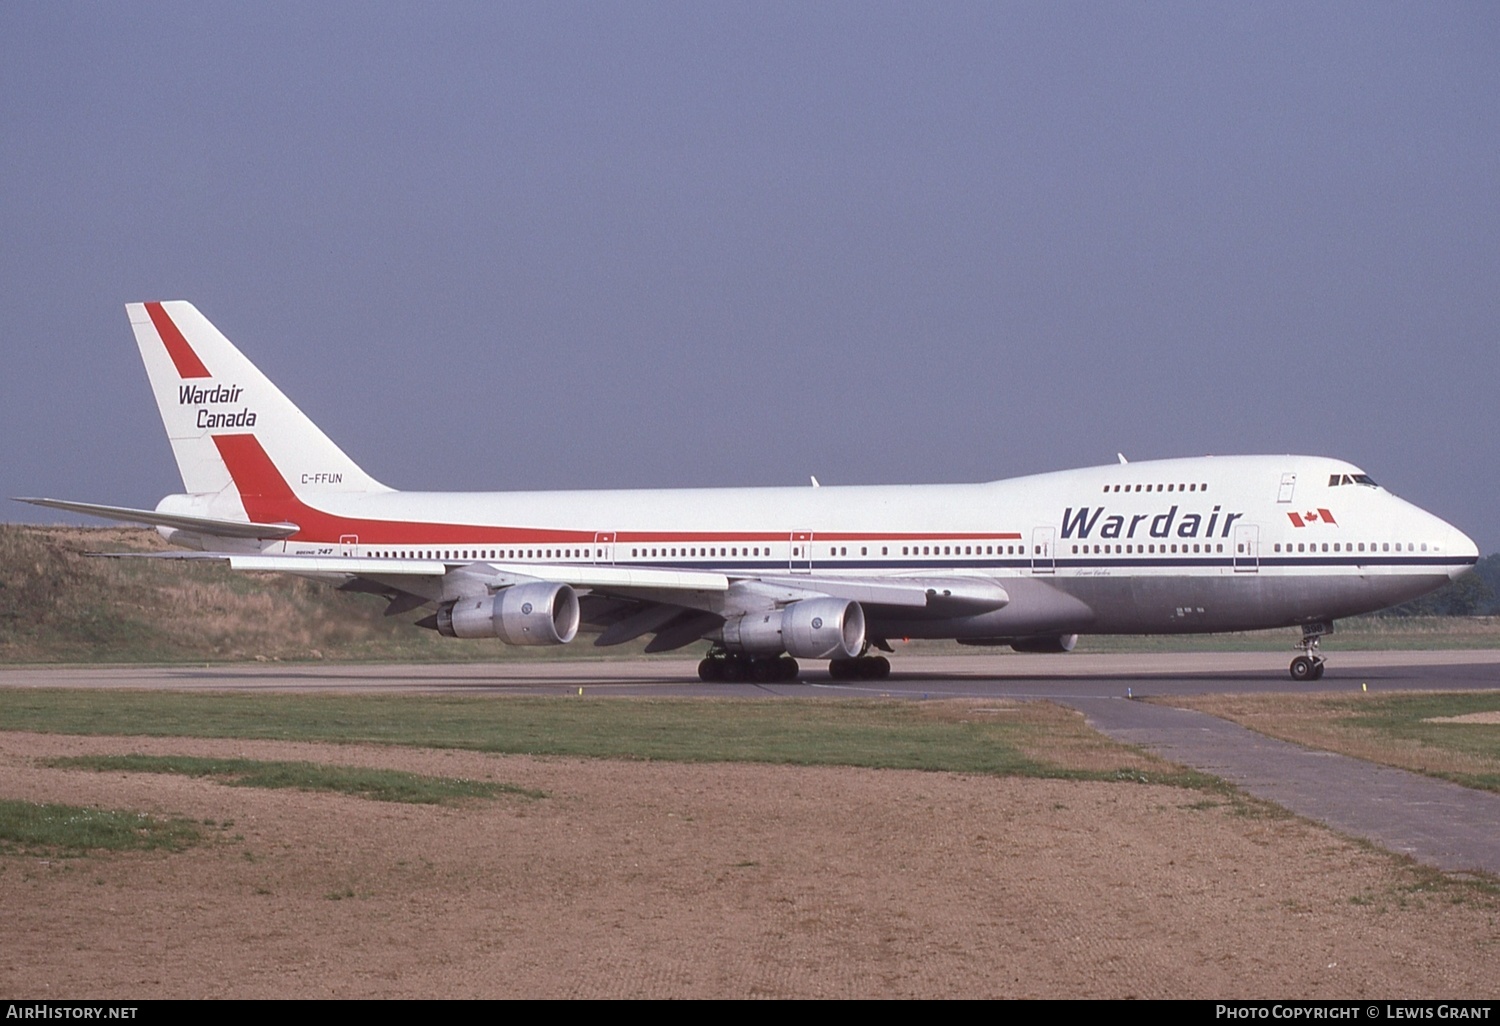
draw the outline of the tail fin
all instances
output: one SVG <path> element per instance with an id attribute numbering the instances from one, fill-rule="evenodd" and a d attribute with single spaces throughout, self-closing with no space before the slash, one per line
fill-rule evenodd
<path id="1" fill-rule="evenodd" d="M 174 301 L 127 304 L 127 311 L 187 493 L 214 497 L 206 505 L 219 515 L 243 516 L 242 492 L 256 484 L 236 478 L 256 477 L 256 468 L 230 467 L 225 456 L 259 448 L 297 498 L 312 499 L 319 495 L 390 490 L 364 472 L 190 303 Z"/>

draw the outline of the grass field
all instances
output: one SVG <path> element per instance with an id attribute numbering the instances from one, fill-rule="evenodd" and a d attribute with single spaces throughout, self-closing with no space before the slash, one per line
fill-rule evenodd
<path id="1" fill-rule="evenodd" d="M 1478 693 L 1369 695 L 1201 695 L 1162 700 L 1166 704 L 1195 709 L 1238 722 L 1248 728 L 1273 737 L 1450 780 L 1473 788 L 1500 791 L 1500 691 Z"/>
<path id="2" fill-rule="evenodd" d="M 450 804 L 469 799 L 492 798 L 503 793 L 530 798 L 545 797 L 541 792 L 502 783 L 426 775 L 393 770 L 320 764 L 307 762 L 131 754 L 61 757 L 42 762 L 52 768 L 93 770 L 98 772 L 170 774 L 198 778 L 210 778 L 229 786 L 320 791 L 350 795 L 373 800 L 417 804 Z"/>
<path id="3" fill-rule="evenodd" d="M 0 854 L 32 855 L 81 853 L 86 851 L 179 850 L 202 839 L 203 833 L 199 825 L 180 817 L 162 818 L 135 812 L 0 799 Z"/>
<path id="4" fill-rule="evenodd" d="M 255 695 L 0 689 L 0 719 L 8 729 L 82 735 L 232 738 L 389 744 L 519 754 L 704 762 L 756 762 L 911 769 L 1093 780 L 1128 779 L 1202 786 L 1202 778 L 1115 743 L 1087 728 L 1079 714 L 1046 703 L 984 702 L 890 702 L 855 700 L 776 702 L 749 700 L 462 698 L 409 696 Z"/>
<path id="5" fill-rule="evenodd" d="M 1213 778 L 1176 767 L 1089 730 L 1079 714 L 1046 703 L 968 702 L 613 700 L 440 698 L 410 696 L 240 695 L 0 689 L 0 720 L 7 729 L 72 735 L 253 739 L 465 749 L 496 753 L 683 762 L 734 762 L 926 770 L 1002 776 L 1164 784 L 1208 791 L 1244 810 L 1268 811 Z M 49 768 L 207 777 L 232 786 L 327 791 L 386 801 L 437 804 L 506 795 L 541 799 L 542 792 L 498 782 L 463 780 L 372 768 L 285 761 L 128 754 L 60 757 L 44 762 Z M 179 847 L 199 839 L 191 824 L 159 820 L 130 810 L 62 809 L 19 802 L 0 803 L 0 841 L 12 850 L 69 852 L 91 848 Z"/>

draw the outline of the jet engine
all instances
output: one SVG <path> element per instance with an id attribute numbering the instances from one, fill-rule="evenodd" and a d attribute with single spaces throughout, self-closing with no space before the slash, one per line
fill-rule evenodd
<path id="1" fill-rule="evenodd" d="M 723 644 L 728 651 L 752 654 L 775 654 L 784 651 L 795 658 L 814 659 L 854 658 L 863 650 L 865 639 L 865 617 L 861 606 L 855 601 L 828 597 L 802 600 L 778 609 L 746 614 L 726 622 L 722 629 Z"/>
<path id="2" fill-rule="evenodd" d="M 1011 646 L 1015 652 L 1030 653 L 1063 653 L 1072 651 L 1078 641 L 1078 635 L 1074 634 L 1025 638 L 1012 641 Z"/>
<path id="3" fill-rule="evenodd" d="M 576 593 L 567 583 L 537 582 L 507 588 L 489 596 L 463 599 L 441 607 L 437 614 L 437 629 L 443 635 L 462 638 L 497 637 L 510 645 L 527 646 L 566 644 L 575 638 L 580 624 L 580 604 Z"/>

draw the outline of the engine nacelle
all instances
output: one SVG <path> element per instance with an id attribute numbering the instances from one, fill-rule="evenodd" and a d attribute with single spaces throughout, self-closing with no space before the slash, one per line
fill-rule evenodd
<path id="1" fill-rule="evenodd" d="M 865 638 L 865 619 L 861 605 L 855 601 L 835 598 L 818 598 L 795 602 L 781 609 L 747 614 L 726 622 L 722 630 L 722 642 L 730 651 L 754 654 L 776 654 L 784 651 L 796 658 L 813 659 L 853 658 L 863 650 Z"/>
<path id="2" fill-rule="evenodd" d="M 469 638 L 497 637 L 510 645 L 527 646 L 567 644 L 576 636 L 580 622 L 580 607 L 576 592 L 567 584 L 544 582 L 513 586 L 490 596 L 463 599 L 440 608 L 437 614 L 437 627 L 440 633 L 450 637 Z"/>
<path id="3" fill-rule="evenodd" d="M 1037 637 L 1014 640 L 1011 645 L 1014 651 L 1025 653 L 1063 653 L 1072 651 L 1077 643 L 1078 635 L 1074 634 L 1046 637 Z"/>

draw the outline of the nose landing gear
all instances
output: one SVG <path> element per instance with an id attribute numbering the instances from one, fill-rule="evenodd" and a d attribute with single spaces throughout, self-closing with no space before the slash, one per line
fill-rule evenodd
<path id="1" fill-rule="evenodd" d="M 1298 647 L 1303 649 L 1304 654 L 1293 659 L 1290 665 L 1290 675 L 1294 681 L 1303 682 L 1318 680 L 1323 677 L 1325 660 L 1317 653 L 1322 637 L 1333 632 L 1333 625 L 1328 623 L 1303 624 L 1303 635 Z"/>

